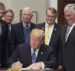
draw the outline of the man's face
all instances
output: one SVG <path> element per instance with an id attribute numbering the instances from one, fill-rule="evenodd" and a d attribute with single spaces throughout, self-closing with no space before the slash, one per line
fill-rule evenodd
<path id="1" fill-rule="evenodd" d="M 66 20 L 68 24 L 73 24 L 74 22 L 74 17 L 75 19 L 73 12 L 72 14 L 72 10 L 70 9 L 68 9 L 68 10 L 64 12 L 64 15 Z"/>
<path id="2" fill-rule="evenodd" d="M 46 22 L 50 25 L 54 23 L 56 19 L 56 16 L 49 10 L 48 9 L 46 16 Z"/>
<path id="3" fill-rule="evenodd" d="M 31 10 L 24 10 L 22 13 L 22 18 L 25 23 L 30 23 L 32 17 L 31 12 Z"/>
<path id="4" fill-rule="evenodd" d="M 32 35 L 30 37 L 30 44 L 31 48 L 35 49 L 39 48 L 42 42 L 42 41 L 41 37 L 37 37 Z"/>
<path id="5" fill-rule="evenodd" d="M 9 25 L 11 23 L 14 17 L 14 15 L 10 12 L 9 12 L 4 15 L 4 19 Z"/>
<path id="6" fill-rule="evenodd" d="M 0 9 L 0 20 L 2 18 L 4 11 L 5 10 Z"/>

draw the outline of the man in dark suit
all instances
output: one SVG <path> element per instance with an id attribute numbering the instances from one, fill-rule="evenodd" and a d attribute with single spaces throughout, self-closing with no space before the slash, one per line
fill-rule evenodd
<path id="1" fill-rule="evenodd" d="M 3 3 L 1 1 L 0 4 L 0 67 L 5 67 L 5 58 L 6 60 L 5 55 L 5 47 L 7 38 L 8 30 L 7 23 L 5 21 L 1 20 L 1 19 L 3 15 L 4 10 L 5 12 L 5 7 Z"/>
<path id="2" fill-rule="evenodd" d="M 59 36 L 60 36 L 60 29 L 61 29 L 61 26 L 55 22 L 57 16 L 57 12 L 55 8 L 48 8 L 46 12 L 46 22 L 45 23 L 42 23 L 38 25 L 38 28 L 41 28 L 42 30 L 44 30 L 45 33 L 45 44 L 52 47 L 55 49 L 54 55 L 55 54 L 56 57 L 58 62 L 58 55 L 59 53 L 58 53 L 59 52 L 59 44 L 60 44 L 60 41 L 59 41 L 60 40 L 60 37 Z M 49 33 L 47 28 L 48 28 L 48 26 L 51 26 L 49 27 Z M 46 33 L 48 34 L 46 35 Z M 48 32 L 48 33 L 47 33 Z"/>
<path id="3" fill-rule="evenodd" d="M 25 43 L 18 46 L 17 48 L 10 58 L 9 61 L 10 66 L 13 66 L 15 68 L 20 68 L 25 67 L 26 68 L 27 67 L 28 69 L 32 69 L 35 68 L 33 69 L 44 68 L 55 68 L 56 66 L 56 60 L 53 54 L 53 50 L 54 52 L 53 48 L 49 47 L 48 49 L 48 46 L 44 45 L 43 46 L 44 36 L 44 32 L 42 30 L 38 29 L 33 29 L 35 30 L 32 30 L 30 37 L 30 44 L 25 44 Z M 35 56 L 33 56 L 34 50 L 37 50 L 35 52 Z"/>
<path id="4" fill-rule="evenodd" d="M 10 41 L 10 36 L 13 25 L 12 22 L 14 18 L 14 14 L 13 10 L 9 9 L 5 11 L 3 15 L 3 20 L 6 21 L 6 22 L 8 26 L 8 38 L 6 42 L 6 50 L 5 48 L 6 52 L 5 51 L 6 55 L 6 63 L 7 61 L 11 55 L 11 50 L 10 52 L 11 48 Z"/>
<path id="5" fill-rule="evenodd" d="M 11 42 L 11 53 L 14 51 L 17 46 L 18 45 L 24 43 L 29 43 L 30 39 L 30 33 L 33 28 L 34 28 L 35 24 L 34 25 L 31 21 L 33 15 L 32 14 L 32 10 L 28 7 L 27 7 L 23 9 L 22 12 L 22 21 L 14 25 L 11 31 L 10 42 L 11 40 L 10 44 Z"/>
<path id="6" fill-rule="evenodd" d="M 62 67 L 64 71 L 75 71 L 75 5 L 73 4 L 69 4 L 65 6 L 64 11 L 64 15 L 67 22 L 67 23 L 63 28 L 61 32 L 61 45 L 60 49 L 62 50 L 60 50 L 61 54 L 60 52 L 61 56 L 62 61 L 61 59 L 62 63 Z"/>

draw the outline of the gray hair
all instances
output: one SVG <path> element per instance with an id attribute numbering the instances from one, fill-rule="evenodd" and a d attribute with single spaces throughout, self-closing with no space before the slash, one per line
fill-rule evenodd
<path id="1" fill-rule="evenodd" d="M 22 11 L 23 14 L 23 11 L 28 10 L 30 10 L 31 12 L 31 16 L 32 14 L 32 10 L 28 7 L 25 7 Z"/>
<path id="2" fill-rule="evenodd" d="M 64 12 L 68 10 L 69 9 L 71 9 L 73 14 L 74 12 L 75 14 L 75 4 L 67 4 L 64 9 Z"/>

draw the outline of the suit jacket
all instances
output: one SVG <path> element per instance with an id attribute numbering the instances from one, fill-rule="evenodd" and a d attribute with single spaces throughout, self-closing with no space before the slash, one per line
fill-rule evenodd
<path id="1" fill-rule="evenodd" d="M 8 27 L 8 37 L 6 41 L 6 47 L 5 45 L 6 49 L 5 48 L 6 52 L 5 50 L 6 60 L 6 65 L 7 67 L 7 62 L 9 58 L 11 55 L 11 43 L 10 39 L 11 31 L 10 32 Z M 11 29 L 12 31 L 12 27 L 15 25 L 11 24 Z"/>
<path id="2" fill-rule="evenodd" d="M 62 63 L 64 71 L 75 71 L 75 25 L 73 28 L 70 34 L 69 35 L 67 42 L 65 42 L 65 38 L 66 32 L 68 25 L 67 25 L 65 26 L 64 26 L 61 32 L 62 32 L 61 35 L 61 45 L 60 49 L 62 49 L 59 51 L 63 52 L 61 54 Z"/>
<path id="3" fill-rule="evenodd" d="M 10 39 L 11 45 L 11 53 L 14 51 L 17 46 L 18 45 L 23 43 L 27 43 L 25 42 L 25 38 L 23 26 L 22 22 L 16 24 L 12 27 Z M 31 31 L 35 26 L 35 24 L 31 23 Z"/>
<path id="4" fill-rule="evenodd" d="M 23 65 L 23 67 L 26 67 L 30 65 L 31 63 L 32 65 L 32 59 L 31 52 L 31 48 L 29 44 L 21 44 L 21 46 L 20 44 L 10 58 L 9 61 L 10 66 L 15 62 L 19 60 Z M 56 60 L 53 54 L 53 48 L 49 47 L 51 48 L 47 48 L 47 46 L 43 45 L 42 45 L 39 50 L 36 62 L 43 61 L 47 69 L 48 68 L 52 68 L 56 67 Z"/>
<path id="5" fill-rule="evenodd" d="M 7 38 L 8 32 L 8 27 L 6 22 L 2 20 L 0 20 L 1 26 L 2 30 L 1 28 L 2 32 L 0 36 L 0 63 L 1 65 L 0 64 L 1 67 L 5 67 L 5 47 Z"/>
<path id="6" fill-rule="evenodd" d="M 61 26 L 59 24 L 55 23 L 54 22 L 54 26 L 52 34 L 51 39 L 49 43 L 49 47 L 53 47 L 55 51 L 54 53 L 56 57 L 57 61 L 58 64 L 58 61 L 59 52 L 60 40 L 60 34 Z M 37 25 L 37 28 L 39 28 L 45 31 L 45 23 L 40 23 L 42 24 Z"/>

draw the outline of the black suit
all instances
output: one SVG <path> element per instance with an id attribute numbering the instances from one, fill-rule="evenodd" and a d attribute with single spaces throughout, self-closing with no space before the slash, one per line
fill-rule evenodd
<path id="1" fill-rule="evenodd" d="M 27 43 L 25 41 L 25 37 L 24 32 L 23 23 L 21 22 L 16 24 L 12 27 L 10 39 L 11 47 L 11 53 L 13 53 L 13 52 L 17 46 L 18 45 L 23 43 Z M 35 24 L 31 23 L 30 31 L 31 30 L 35 27 Z"/>
<path id="2" fill-rule="evenodd" d="M 6 41 L 6 47 L 5 45 L 6 49 L 5 50 L 7 51 L 5 52 L 6 54 L 6 64 L 7 62 L 8 60 L 11 55 L 11 43 L 10 38 L 12 27 L 15 25 L 11 24 L 11 30 L 9 30 L 9 24 L 8 27 L 8 39 Z M 7 66 L 8 65 L 6 65 L 6 66 Z"/>
<path id="3" fill-rule="evenodd" d="M 58 54 L 59 50 L 60 40 L 60 34 L 61 26 L 58 24 L 54 23 L 54 26 L 52 34 L 51 39 L 49 43 L 49 46 L 54 48 L 55 50 L 54 54 L 55 54 L 57 60 L 58 62 L 58 58 L 59 52 Z M 45 31 L 45 23 L 43 23 L 38 25 L 37 26 L 37 27 Z"/>
<path id="4" fill-rule="evenodd" d="M 61 52 L 62 56 L 61 54 L 62 58 L 60 59 L 62 59 L 62 63 L 64 71 L 75 71 L 75 25 L 73 28 L 70 34 L 69 35 L 67 42 L 65 42 L 65 38 L 66 32 L 68 25 L 64 26 L 61 32 L 61 45 L 60 49 L 62 50 L 60 50 L 62 53 Z"/>
<path id="5" fill-rule="evenodd" d="M 7 38 L 8 32 L 8 27 L 6 22 L 2 20 L 0 20 L 1 26 L 1 30 L 2 32 L 0 36 L 0 61 L 1 67 L 5 67 L 5 58 L 6 60 L 5 55 L 5 50 L 6 52 L 5 47 Z"/>
<path id="6" fill-rule="evenodd" d="M 23 65 L 23 67 L 26 67 L 30 65 L 31 63 L 32 65 L 32 59 L 31 52 L 31 48 L 29 44 L 21 44 L 21 46 L 20 44 L 10 58 L 9 61 L 10 66 L 15 62 L 19 60 Z M 47 69 L 48 67 L 51 68 L 49 67 L 54 68 L 55 68 L 56 64 L 56 60 L 53 54 L 53 48 L 49 47 L 51 48 L 46 47 L 48 46 L 42 45 L 39 50 L 36 62 L 43 61 Z"/>

